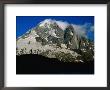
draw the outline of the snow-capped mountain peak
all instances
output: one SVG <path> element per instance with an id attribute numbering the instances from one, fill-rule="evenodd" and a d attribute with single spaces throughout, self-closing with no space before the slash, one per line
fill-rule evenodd
<path id="1" fill-rule="evenodd" d="M 38 24 L 40 25 L 38 26 L 47 26 L 54 25 L 54 24 L 59 26 L 62 30 L 65 30 L 66 28 L 69 24 L 67 22 L 59 21 L 50 19 L 46 19 Z M 49 27 L 48 26 L 48 28 L 49 28 Z"/>
<path id="2" fill-rule="evenodd" d="M 50 19 L 45 19 L 45 20 L 40 22 L 39 25 L 40 26 L 47 26 L 51 24 L 54 24 L 55 23 L 54 20 Z"/>

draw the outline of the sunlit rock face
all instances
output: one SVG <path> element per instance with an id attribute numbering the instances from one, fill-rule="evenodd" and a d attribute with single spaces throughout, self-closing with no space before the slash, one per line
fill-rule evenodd
<path id="1" fill-rule="evenodd" d="M 64 41 L 67 46 L 67 48 L 74 49 L 79 49 L 79 39 L 77 34 L 75 33 L 74 28 L 73 26 L 69 25 L 66 29 L 64 35 Z"/>
<path id="2" fill-rule="evenodd" d="M 18 38 L 17 39 L 17 44 L 16 48 L 17 50 L 16 54 L 18 55 L 29 54 L 37 54 L 42 55 L 46 57 L 52 58 L 56 58 L 61 61 L 68 62 L 83 62 L 83 60 L 81 58 L 81 53 L 76 52 L 75 50 L 82 50 L 83 53 L 84 49 L 83 51 L 84 48 L 86 52 L 87 51 L 87 47 L 86 45 L 86 49 L 84 44 L 88 44 L 88 48 L 90 46 L 90 42 L 84 37 L 80 36 L 77 34 L 75 29 L 73 25 L 64 22 L 48 19 L 45 20 L 41 22 L 35 27 L 28 31 L 23 35 Z"/>

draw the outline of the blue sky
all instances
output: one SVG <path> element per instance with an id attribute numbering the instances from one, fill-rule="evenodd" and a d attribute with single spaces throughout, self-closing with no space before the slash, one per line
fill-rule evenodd
<path id="1" fill-rule="evenodd" d="M 85 28 L 87 33 L 88 38 L 92 39 L 93 41 L 94 37 L 94 31 L 92 30 L 91 32 L 90 28 L 91 30 L 91 26 L 94 26 L 94 16 L 16 16 L 16 37 L 18 37 L 22 35 L 27 31 L 32 28 L 36 26 L 37 24 L 46 19 L 53 19 L 62 21 L 77 25 L 84 26 L 85 24 Z"/>

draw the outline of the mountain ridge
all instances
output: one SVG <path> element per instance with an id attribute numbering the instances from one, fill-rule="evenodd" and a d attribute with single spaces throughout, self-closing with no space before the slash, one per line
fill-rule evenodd
<path id="1" fill-rule="evenodd" d="M 86 39 L 88 38 L 80 36 L 76 33 L 76 32 L 72 24 L 67 23 L 63 22 L 62 21 L 62 25 L 58 24 L 59 21 L 48 19 L 45 20 L 41 22 L 35 27 L 26 32 L 25 34 L 19 37 L 18 36 L 17 43 L 17 48 L 16 46 L 17 51 L 16 55 L 29 54 L 37 54 L 45 56 L 51 58 L 58 58 L 60 60 L 72 62 L 76 60 L 77 57 L 81 57 L 81 54 L 80 54 L 73 50 L 76 50 L 74 49 L 81 50 L 86 52 L 88 51 L 84 50 L 84 46 L 87 47 L 85 44 L 88 44 L 88 46 L 91 42 Z M 67 53 L 68 54 L 70 58 L 71 56 L 71 60 L 67 60 L 67 58 L 62 58 L 66 55 L 67 57 Z M 92 51 L 93 53 L 93 42 L 91 45 Z M 79 60 L 82 61 L 83 63 L 83 60 Z M 47 53 L 48 51 L 48 55 Z M 78 59 L 77 61 L 79 61 Z"/>

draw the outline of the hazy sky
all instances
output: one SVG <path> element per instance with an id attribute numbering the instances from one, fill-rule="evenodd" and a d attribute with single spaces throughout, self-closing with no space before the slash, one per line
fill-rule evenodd
<path id="1" fill-rule="evenodd" d="M 71 24 L 77 25 L 82 28 L 82 26 L 87 34 L 88 38 L 92 39 L 93 41 L 94 39 L 94 16 L 16 16 L 16 37 L 18 37 L 22 35 L 27 31 L 32 28 L 36 26 L 37 24 L 46 19 L 51 19 L 58 20 L 70 23 Z"/>

